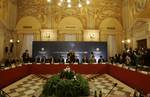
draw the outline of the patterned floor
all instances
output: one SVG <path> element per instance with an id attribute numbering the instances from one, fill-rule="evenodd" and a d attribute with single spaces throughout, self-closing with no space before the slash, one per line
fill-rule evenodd
<path id="1" fill-rule="evenodd" d="M 113 86 L 115 82 L 116 83 L 119 84 L 112 90 L 114 91 L 112 91 L 110 96 L 111 96 L 115 95 L 115 97 L 117 97 L 116 95 L 120 96 L 128 96 L 128 97 L 133 95 L 134 90 L 121 82 L 110 76 L 106 74 L 102 75 L 83 75 L 85 78 L 89 80 L 90 91 L 91 95 L 94 95 L 94 91 L 97 91 L 97 96 L 100 90 L 103 92 L 103 96 L 107 96 L 106 95 L 110 90 Z M 12 97 L 32 97 L 34 95 L 36 97 L 38 97 L 40 94 L 42 90 L 42 87 L 46 81 L 46 80 L 43 79 L 35 75 L 30 75 L 26 77 L 5 88 L 3 90 L 7 93 Z M 51 75 L 45 75 L 43 76 L 49 77 L 53 76 Z"/>
<path id="2" fill-rule="evenodd" d="M 106 96 L 112 88 L 113 88 L 112 92 L 109 94 L 113 96 L 114 95 L 124 96 L 128 96 L 128 97 L 133 95 L 134 91 L 133 89 L 119 81 L 112 77 L 106 74 L 99 76 L 89 81 L 91 95 L 94 95 L 94 91 L 97 91 L 98 94 L 100 90 L 101 92 L 102 90 L 103 96 Z M 113 87 L 115 83 L 117 83 L 117 85 L 114 89 Z"/>

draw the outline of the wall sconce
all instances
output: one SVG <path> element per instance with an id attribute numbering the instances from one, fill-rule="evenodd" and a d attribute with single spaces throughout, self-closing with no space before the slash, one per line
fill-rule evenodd
<path id="1" fill-rule="evenodd" d="M 10 39 L 9 42 L 12 43 L 15 41 L 12 39 Z"/>
<path id="2" fill-rule="evenodd" d="M 10 43 L 14 43 L 14 40 L 12 39 L 9 40 Z M 16 41 L 17 44 L 21 42 L 20 41 L 19 39 L 17 40 Z"/>
<path id="3" fill-rule="evenodd" d="M 122 40 L 122 43 L 129 43 L 127 44 L 131 43 L 131 40 L 129 39 L 125 40 Z"/>
<path id="4" fill-rule="evenodd" d="M 9 40 L 10 45 L 7 49 L 9 48 L 9 52 L 11 52 L 12 54 L 13 50 L 15 44 L 17 46 L 20 42 L 20 40 L 19 39 L 15 41 L 12 39 Z M 8 52 L 8 50 L 5 51 Z"/>
<path id="5" fill-rule="evenodd" d="M 19 38 L 16 42 L 18 45 L 20 42 Z"/>
<path id="6" fill-rule="evenodd" d="M 122 40 L 123 45 L 124 43 L 124 47 L 127 51 L 128 45 L 129 43 L 130 45 L 131 41 L 132 40 L 128 39 L 126 40 Z"/>
<path id="7" fill-rule="evenodd" d="M 122 39 L 122 43 L 125 43 L 124 39 L 123 41 Z"/>
<path id="8" fill-rule="evenodd" d="M 129 39 L 125 41 L 127 41 L 127 43 L 131 43 L 131 40 Z"/>

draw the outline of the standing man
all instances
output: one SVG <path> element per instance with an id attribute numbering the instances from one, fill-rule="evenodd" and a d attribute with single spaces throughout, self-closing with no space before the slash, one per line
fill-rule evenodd
<path id="1" fill-rule="evenodd" d="M 29 59 L 29 54 L 28 50 L 24 50 L 26 51 L 22 54 L 22 58 L 24 63 L 28 63 Z"/>

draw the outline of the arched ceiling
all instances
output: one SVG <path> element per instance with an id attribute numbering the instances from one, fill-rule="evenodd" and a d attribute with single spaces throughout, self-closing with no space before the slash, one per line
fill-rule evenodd
<path id="1" fill-rule="evenodd" d="M 95 24 L 94 23 L 95 27 L 93 28 L 98 28 L 101 21 L 108 17 L 112 17 L 117 19 L 118 20 L 122 23 L 122 0 L 92 0 L 91 4 L 88 6 L 84 6 L 83 8 L 71 7 L 73 8 L 60 7 L 58 6 L 54 3 L 51 4 L 53 5 L 49 5 L 47 2 L 47 0 L 18 0 L 18 21 L 24 16 L 33 16 L 37 18 L 37 19 L 41 21 L 41 25 L 42 23 L 43 21 L 48 20 L 45 18 L 49 18 L 49 14 L 50 14 L 54 21 L 52 22 L 56 22 L 54 24 L 56 27 L 62 19 L 67 16 L 74 16 L 80 19 L 84 26 L 85 29 L 87 26 L 87 22 L 90 16 L 90 18 Z M 58 0 L 51 0 L 56 2 Z M 72 0 L 74 2 L 78 0 Z M 43 27 L 44 25 L 44 24 L 42 25 Z"/>
<path id="2" fill-rule="evenodd" d="M 131 9 L 135 18 L 150 18 L 150 0 L 130 0 L 129 4 L 130 4 Z"/>

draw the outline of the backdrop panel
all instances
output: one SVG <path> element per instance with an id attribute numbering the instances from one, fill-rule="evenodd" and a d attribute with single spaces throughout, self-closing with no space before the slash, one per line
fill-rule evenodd
<path id="1" fill-rule="evenodd" d="M 34 41 L 33 43 L 33 47 L 32 54 L 33 52 L 33 57 L 38 57 L 45 56 L 47 57 L 52 56 L 56 58 L 60 57 L 58 56 L 63 56 L 63 57 L 66 61 L 67 55 L 67 54 L 70 50 L 74 51 L 76 56 L 79 58 L 79 59 L 81 63 L 81 59 L 84 54 L 86 54 L 88 58 L 90 56 L 90 52 L 94 52 L 94 54 L 97 61 L 99 57 L 99 56 L 103 56 L 105 60 L 107 57 L 107 43 L 105 42 L 61 42 L 59 41 L 55 42 L 57 41 L 52 42 L 48 41 Z"/>

